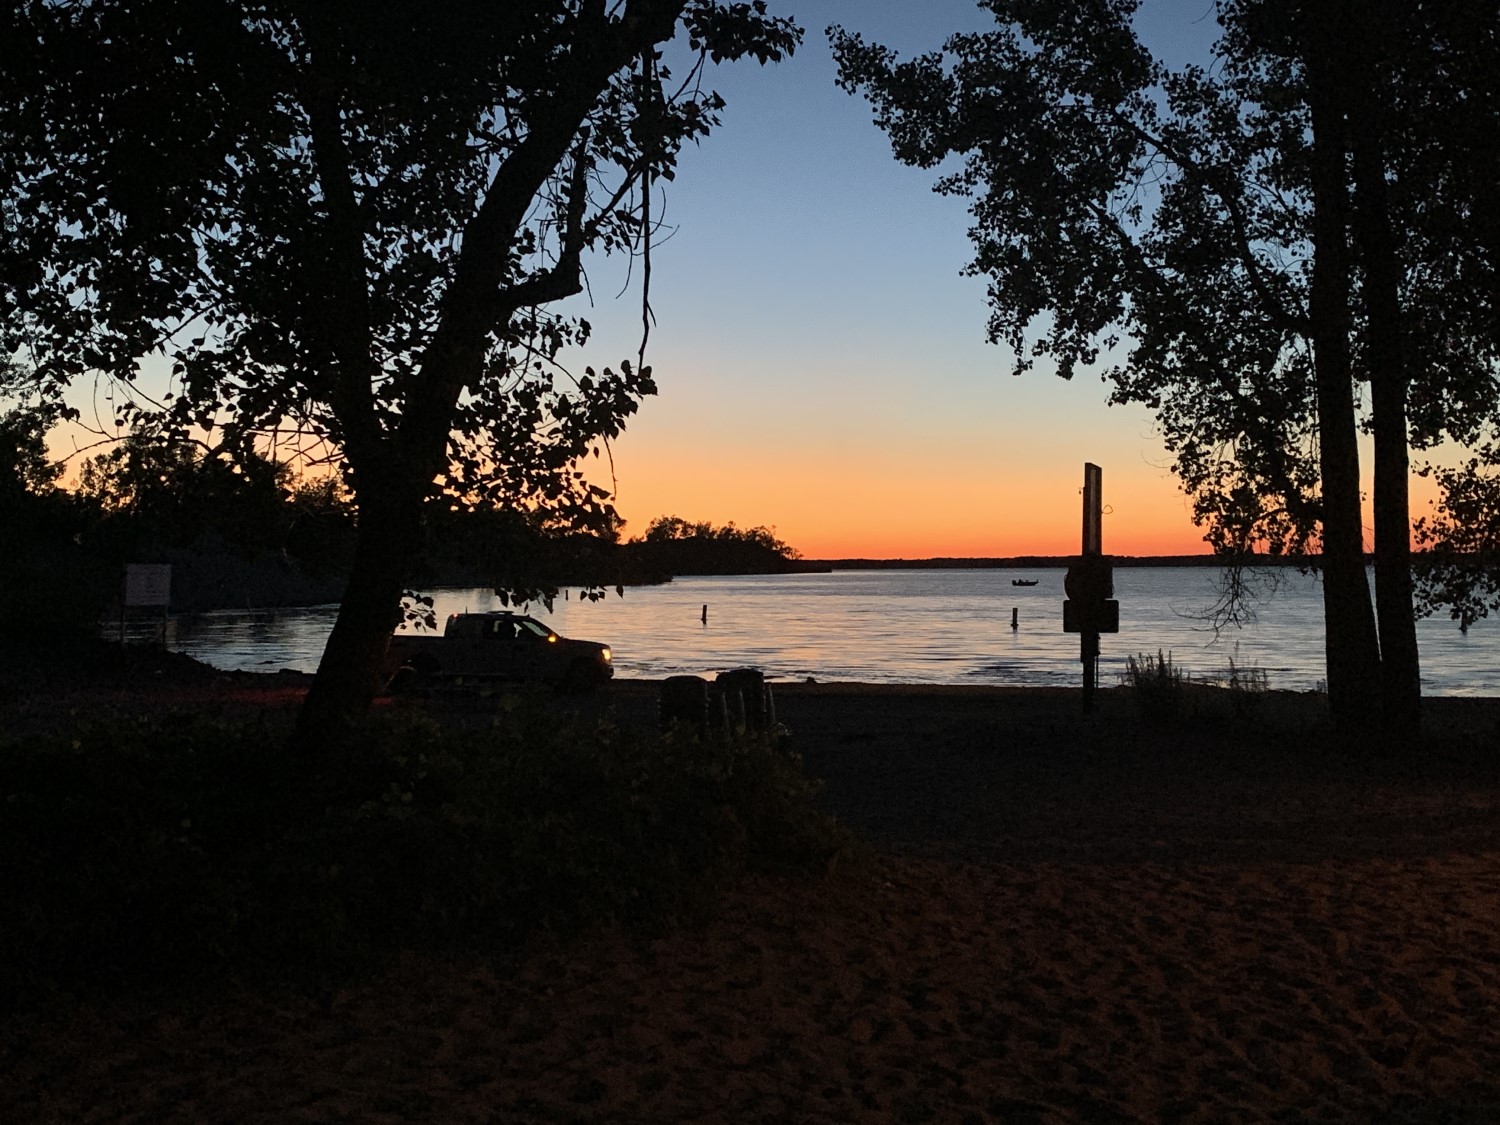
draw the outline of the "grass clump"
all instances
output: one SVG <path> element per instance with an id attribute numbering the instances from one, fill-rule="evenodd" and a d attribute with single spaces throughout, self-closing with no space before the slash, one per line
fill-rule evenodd
<path id="1" fill-rule="evenodd" d="M 491 731 L 453 730 L 411 714 L 372 720 L 322 760 L 297 759 L 261 727 L 183 715 L 109 721 L 61 736 L 0 745 L 0 960 L 0 1003 L 53 988 L 229 974 L 259 979 L 342 974 L 398 949 L 513 949 L 539 929 L 566 932 L 603 924 L 652 924 L 703 911 L 743 871 L 821 870 L 852 837 L 814 804 L 816 786 L 770 738 L 748 737 L 709 746 L 692 739 L 564 720 L 522 703 Z"/>
<path id="2" fill-rule="evenodd" d="M 1229 673 L 1225 683 L 1230 698 L 1232 711 L 1237 718 L 1247 718 L 1258 712 L 1269 691 L 1269 682 L 1265 670 L 1258 667 L 1241 667 L 1230 657 L 1229 664 Z"/>
<path id="3" fill-rule="evenodd" d="M 1144 720 L 1154 723 L 1164 723 L 1176 721 L 1184 715 L 1187 702 L 1187 678 L 1181 667 L 1173 662 L 1171 654 L 1160 651 L 1154 656 L 1145 653 L 1127 657 L 1126 685 L 1130 688 L 1139 713 Z"/>

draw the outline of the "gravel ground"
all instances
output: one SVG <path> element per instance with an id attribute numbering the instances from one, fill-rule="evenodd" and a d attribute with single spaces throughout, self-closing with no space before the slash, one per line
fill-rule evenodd
<path id="1" fill-rule="evenodd" d="M 710 923 L 649 938 L 617 934 L 536 948 L 518 963 L 409 957 L 371 981 L 323 996 L 244 993 L 75 1002 L 56 1011 L 0 1020 L 0 1121 L 849 1122 L 1354 1121 L 1479 1123 L 1500 1120 L 1500 781 L 1494 736 L 1500 700 L 1430 700 L 1425 743 L 1384 754 L 1331 743 L 1318 697 L 1272 694 L 1239 713 L 1227 695 L 1200 692 L 1174 724 L 1143 725 L 1124 690 L 1101 691 L 1094 715 L 1082 716 L 1076 691 L 787 684 L 774 686 L 779 716 L 831 809 L 877 845 L 871 864 L 805 880 L 747 879 Z M 0 719 L 45 725 L 79 706 L 292 711 L 303 685 L 286 677 L 175 676 L 167 670 L 122 681 L 105 675 L 10 695 Z M 624 681 L 589 699 L 558 698 L 555 706 L 654 724 L 657 685 Z M 486 701 L 420 702 L 451 722 L 487 722 Z"/>

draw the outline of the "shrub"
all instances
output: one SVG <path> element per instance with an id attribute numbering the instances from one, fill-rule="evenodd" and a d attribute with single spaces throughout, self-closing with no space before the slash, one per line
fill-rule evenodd
<path id="1" fill-rule="evenodd" d="M 560 931 L 611 923 L 650 924 L 703 910 L 743 871 L 819 869 L 852 838 L 814 805 L 815 784 L 767 737 L 718 744 L 561 720 L 523 701 L 490 731 L 452 730 L 408 714 L 371 721 L 318 764 L 298 761 L 259 725 L 217 723 L 186 716 L 100 723 L 66 737 L 0 745 L 0 882 L 9 889 L 0 907 L 0 960 L 16 975 L 0 985 L 0 1002 L 39 987 L 231 972 L 256 976 L 336 974 L 397 948 L 510 948 L 540 927 Z"/>
<path id="2" fill-rule="evenodd" d="M 1229 674 L 1225 684 L 1230 696 L 1232 710 L 1237 717 L 1245 718 L 1258 711 L 1269 689 L 1268 677 L 1263 669 L 1256 667 L 1241 668 L 1230 657 L 1229 664 Z"/>
<path id="3" fill-rule="evenodd" d="M 1160 723 L 1178 720 L 1185 710 L 1186 694 L 1186 677 L 1180 666 L 1174 664 L 1170 653 L 1164 654 L 1160 649 L 1155 657 L 1149 654 L 1127 657 L 1126 680 L 1141 716 L 1149 722 Z"/>

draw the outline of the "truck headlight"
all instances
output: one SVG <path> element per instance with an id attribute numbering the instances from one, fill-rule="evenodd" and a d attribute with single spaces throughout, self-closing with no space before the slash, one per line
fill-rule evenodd
<path id="1" fill-rule="evenodd" d="M 607 647 L 603 647 L 601 650 L 601 657 L 604 662 L 609 663 L 612 659 L 612 655 L 611 650 Z"/>

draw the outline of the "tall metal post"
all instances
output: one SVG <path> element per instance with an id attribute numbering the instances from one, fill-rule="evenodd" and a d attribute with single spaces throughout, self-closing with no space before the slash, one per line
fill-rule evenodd
<path id="1" fill-rule="evenodd" d="M 1096 559 L 1102 557 L 1102 468 L 1092 463 L 1085 463 L 1084 470 L 1081 552 L 1086 563 L 1091 555 Z M 1097 664 L 1100 651 L 1100 635 L 1097 631 L 1085 630 L 1080 634 L 1081 658 L 1083 669 L 1082 711 L 1086 714 L 1091 712 L 1097 679 Z"/>
<path id="2" fill-rule="evenodd" d="M 1067 599 L 1064 603 L 1064 631 L 1080 633 L 1080 652 L 1083 669 L 1082 709 L 1086 713 L 1091 711 L 1097 680 L 1100 633 L 1118 631 L 1118 602 L 1113 599 L 1112 569 L 1102 553 L 1102 470 L 1096 465 L 1086 462 L 1084 475 L 1081 554 L 1076 563 L 1070 566 L 1064 582 Z"/>

